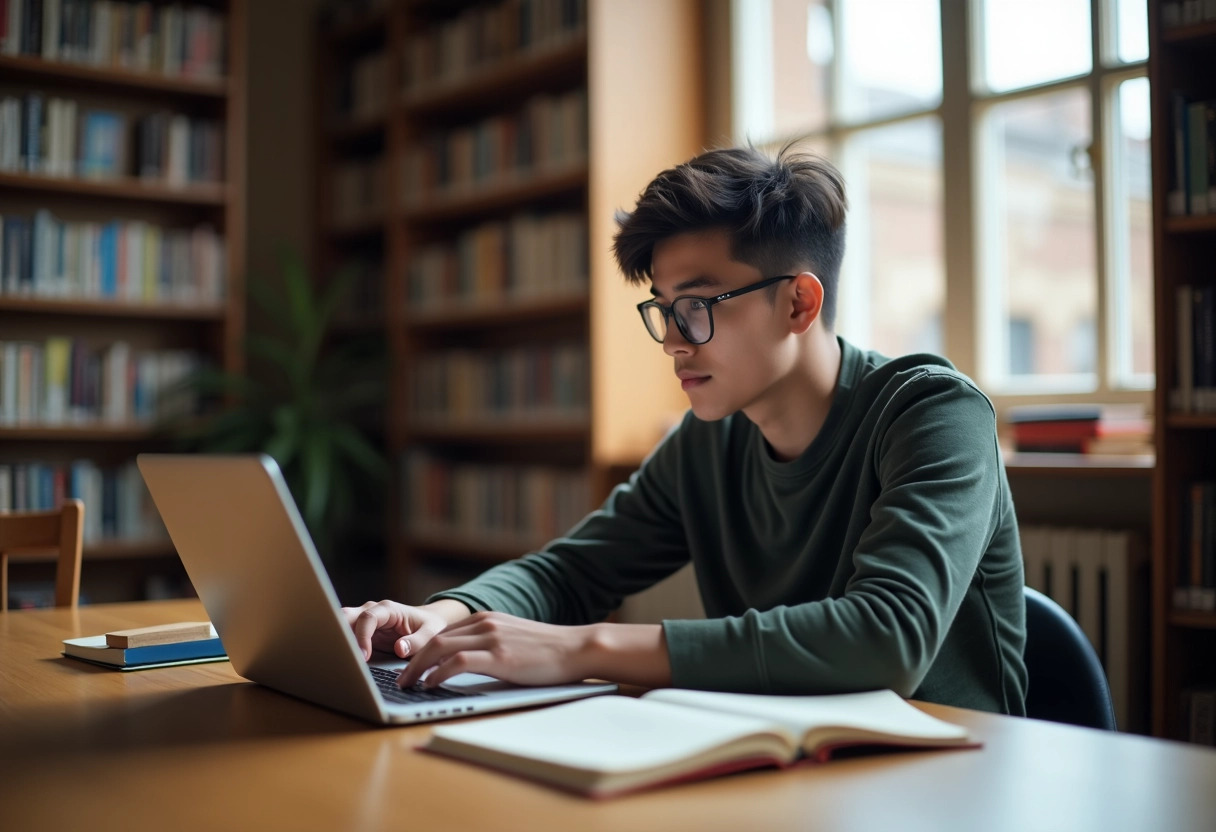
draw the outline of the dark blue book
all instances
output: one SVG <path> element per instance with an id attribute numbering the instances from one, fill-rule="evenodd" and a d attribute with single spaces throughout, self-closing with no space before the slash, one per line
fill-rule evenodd
<path id="1" fill-rule="evenodd" d="M 1007 419 L 1010 423 L 1017 424 L 1040 422 L 1073 421 L 1099 421 L 1103 415 L 1103 405 L 1081 403 L 1077 404 L 1061 403 L 1062 404 L 1025 405 L 1010 407 L 1007 412 Z"/>
<path id="2" fill-rule="evenodd" d="M 63 640 L 63 655 L 99 664 L 121 668 L 134 668 L 227 659 L 219 637 L 132 648 L 107 648 L 105 635 L 79 638 Z"/>

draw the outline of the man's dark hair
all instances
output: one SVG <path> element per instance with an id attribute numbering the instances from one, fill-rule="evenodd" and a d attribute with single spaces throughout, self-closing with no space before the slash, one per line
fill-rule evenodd
<path id="1" fill-rule="evenodd" d="M 830 332 L 834 327 L 839 271 L 845 248 L 845 217 L 847 206 L 843 177 L 829 161 L 816 156 L 794 152 L 788 145 L 773 159 L 751 146 L 709 151 L 659 174 L 643 191 L 633 212 L 617 211 L 618 230 L 612 247 L 620 268 L 631 283 L 639 284 L 651 278 L 654 245 L 679 233 L 722 230 L 729 235 L 732 258 L 755 267 L 766 277 L 811 269 L 824 286 L 822 319 Z"/>

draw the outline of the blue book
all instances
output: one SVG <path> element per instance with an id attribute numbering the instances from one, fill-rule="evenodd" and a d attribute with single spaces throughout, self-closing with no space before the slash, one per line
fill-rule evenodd
<path id="1" fill-rule="evenodd" d="M 82 117 L 80 173 L 83 178 L 90 179 L 112 178 L 122 173 L 122 143 L 123 119 L 116 113 L 105 111 L 88 111 Z"/>
<path id="2" fill-rule="evenodd" d="M 117 668 L 129 669 L 224 660 L 228 659 L 219 637 L 130 648 L 107 648 L 105 635 L 79 638 L 63 640 L 63 655 L 69 657 Z"/>
<path id="3" fill-rule="evenodd" d="M 117 222 L 109 222 L 102 227 L 98 245 L 99 249 L 100 293 L 103 297 L 112 298 L 117 296 L 117 237 L 119 230 Z"/>

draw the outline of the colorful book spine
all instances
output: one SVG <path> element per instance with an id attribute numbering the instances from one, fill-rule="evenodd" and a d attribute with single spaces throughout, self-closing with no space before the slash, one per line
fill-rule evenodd
<path id="1" fill-rule="evenodd" d="M 135 220 L 114 220 L 106 223 L 63 221 L 43 209 L 32 217 L 0 215 L 0 293 L 76 299 L 107 299 L 154 303 L 190 303 L 217 304 L 223 299 L 226 274 L 223 239 L 209 224 L 187 229 L 162 227 Z"/>
<path id="2" fill-rule="evenodd" d="M 412 416 L 419 425 L 502 425 L 510 423 L 534 424 L 539 420 L 580 425 L 587 417 L 589 397 L 586 347 L 575 344 L 556 344 L 500 351 L 453 350 L 424 355 L 416 362 L 412 380 Z"/>
<path id="3" fill-rule="evenodd" d="M 421 451 L 412 451 L 402 457 L 403 482 L 407 485 L 401 509 L 407 533 L 421 537 L 461 537 L 467 540 L 485 540 L 499 547 L 514 546 L 522 553 L 564 534 L 583 519 L 591 504 L 589 477 L 585 470 L 535 466 L 520 466 L 455 463 Z"/>
<path id="4" fill-rule="evenodd" d="M 0 54 L 33 56 L 38 58 L 191 78 L 214 78 L 222 75 L 226 50 L 226 15 L 206 6 L 163 5 L 119 0 L 8 0 L 0 3 Z"/>
<path id="5" fill-rule="evenodd" d="M 201 360 L 194 352 L 179 350 L 133 351 L 122 341 L 98 347 L 79 339 L 52 337 L 41 343 L 0 341 L 0 425 L 33 425 L 147 423 L 189 415 L 197 411 L 198 395 L 181 384 L 197 370 Z"/>

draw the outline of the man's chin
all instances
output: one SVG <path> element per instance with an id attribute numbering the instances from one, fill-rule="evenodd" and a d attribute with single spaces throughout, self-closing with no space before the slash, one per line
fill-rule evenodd
<path id="1" fill-rule="evenodd" d="M 709 422 L 721 420 L 735 411 L 731 409 L 724 408 L 720 403 L 715 402 L 697 401 L 690 396 L 690 408 L 693 412 L 695 417 L 700 420 Z"/>

